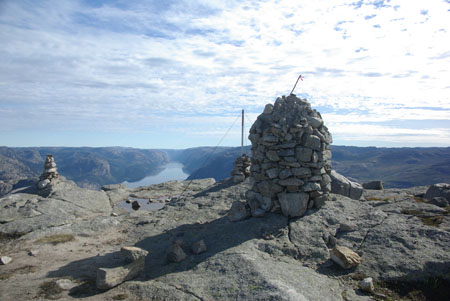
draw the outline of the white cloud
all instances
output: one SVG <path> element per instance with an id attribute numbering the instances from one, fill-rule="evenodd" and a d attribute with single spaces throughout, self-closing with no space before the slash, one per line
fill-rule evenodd
<path id="1" fill-rule="evenodd" d="M 359 9 L 351 5 L 352 1 L 300 2 L 285 0 L 275 1 L 171 1 L 170 5 L 160 1 L 110 2 L 91 7 L 80 1 L 43 1 L 30 6 L 28 2 L 8 0 L 0 4 L 0 55 L 4 58 L 0 64 L 0 127 L 5 131 L 59 125 L 59 130 L 86 130 L 94 128 L 100 131 L 151 131 L 155 129 L 184 133 L 208 129 L 210 133 L 225 132 L 227 125 L 222 116 L 230 116 L 244 107 L 255 119 L 266 103 L 274 101 L 277 96 L 289 93 L 299 73 L 304 74 L 305 79 L 296 90 L 296 94 L 307 93 L 313 106 L 326 107 L 325 120 L 330 124 L 348 125 L 364 134 L 363 129 L 368 122 L 387 122 L 395 120 L 415 120 L 429 124 L 429 120 L 449 121 L 450 100 L 448 47 L 444 41 L 449 40 L 447 25 L 449 4 L 443 1 L 413 2 L 389 1 L 386 6 L 362 5 Z M 397 136 L 404 135 L 405 143 L 421 143 L 409 134 L 395 132 Z M 384 135 L 379 135 L 376 141 L 391 141 Z M 430 134 L 411 129 L 422 138 Z M 211 145 L 216 142 L 211 135 Z"/>

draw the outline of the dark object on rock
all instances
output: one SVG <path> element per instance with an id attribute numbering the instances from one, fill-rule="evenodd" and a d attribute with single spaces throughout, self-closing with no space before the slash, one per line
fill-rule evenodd
<path id="1" fill-rule="evenodd" d="M 187 256 L 181 246 L 181 242 L 179 241 L 175 241 L 171 246 L 167 252 L 167 258 L 169 262 L 173 262 L 175 263 L 183 261 Z"/>
<path id="2" fill-rule="evenodd" d="M 331 172 L 331 192 L 337 194 L 341 195 L 357 200 L 361 198 L 363 191 L 363 187 L 359 183 L 353 182 L 348 179 L 342 175 L 333 170 Z"/>
<path id="3" fill-rule="evenodd" d="M 435 197 L 428 203 L 441 207 L 445 207 L 449 206 L 449 202 L 446 198 L 442 197 Z"/>
<path id="4" fill-rule="evenodd" d="M 201 240 L 197 242 L 195 242 L 192 246 L 192 250 L 194 254 L 199 254 L 205 252 L 207 249 L 206 245 L 204 241 L 205 240 Z"/>
<path id="5" fill-rule="evenodd" d="M 136 210 L 140 210 L 139 209 L 141 206 L 139 202 L 137 201 L 133 201 L 132 204 L 132 209 Z"/>
<path id="6" fill-rule="evenodd" d="M 303 216 L 308 208 L 320 208 L 329 197 L 330 190 L 331 155 L 330 145 L 332 141 L 332 137 L 324 123 L 319 112 L 311 108 L 311 104 L 305 99 L 300 99 L 293 94 L 277 98 L 274 105 L 268 103 L 251 128 L 249 138 L 252 143 L 252 153 L 250 182 L 252 186 L 247 195 L 247 201 L 253 216 L 258 208 L 267 212 L 279 211 L 276 209 L 280 207 L 283 215 L 292 217 Z"/>
<path id="7" fill-rule="evenodd" d="M 375 190 L 384 190 L 384 184 L 383 182 L 379 180 L 374 180 L 376 181 L 370 181 L 362 184 L 362 186 L 364 189 Z"/>
<path id="8" fill-rule="evenodd" d="M 440 183 L 438 184 L 434 184 L 430 186 L 425 194 L 424 198 L 431 200 L 436 197 L 442 197 L 446 199 L 448 201 L 450 201 L 450 184 L 444 183 Z"/>

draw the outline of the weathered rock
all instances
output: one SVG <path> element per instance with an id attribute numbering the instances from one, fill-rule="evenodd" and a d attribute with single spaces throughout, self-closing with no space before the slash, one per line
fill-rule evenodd
<path id="1" fill-rule="evenodd" d="M 375 290 L 373 282 L 373 279 L 370 277 L 366 278 L 364 278 L 361 282 L 361 289 L 364 291 L 371 293 L 373 293 Z"/>
<path id="2" fill-rule="evenodd" d="M 37 188 L 41 190 L 45 188 L 49 183 L 50 185 L 50 180 L 48 179 L 44 179 L 40 181 L 37 184 Z"/>
<path id="3" fill-rule="evenodd" d="M 358 228 L 356 224 L 354 223 L 348 222 L 346 223 L 341 223 L 339 227 L 339 231 L 340 233 L 345 232 L 349 232 L 356 231 Z"/>
<path id="4" fill-rule="evenodd" d="M 246 205 L 246 204 L 240 201 L 237 201 L 233 202 L 231 207 L 228 213 L 228 219 L 233 222 L 244 220 L 250 217 L 250 210 Z"/>
<path id="5" fill-rule="evenodd" d="M 137 210 L 139 210 L 141 206 L 139 202 L 135 200 L 135 201 L 132 202 L 132 209 Z"/>
<path id="6" fill-rule="evenodd" d="M 177 263 L 183 261 L 187 256 L 183 249 L 182 248 L 180 243 L 178 242 L 174 242 L 171 246 L 167 252 L 167 260 L 170 262 Z"/>
<path id="7" fill-rule="evenodd" d="M 445 207 L 449 206 L 449 200 L 443 197 L 435 197 L 431 199 L 430 204 L 433 204 L 440 207 Z"/>
<path id="8" fill-rule="evenodd" d="M 337 194 L 349 197 L 358 201 L 361 197 L 363 192 L 363 187 L 359 184 L 351 181 L 342 175 L 333 170 L 332 170 L 330 175 L 331 179 L 331 192 Z"/>
<path id="9" fill-rule="evenodd" d="M 362 186 L 364 189 L 377 190 L 383 190 L 384 188 L 384 184 L 383 182 L 379 180 L 377 180 L 368 182 L 362 184 Z"/>
<path id="10" fill-rule="evenodd" d="M 70 290 L 78 285 L 78 284 L 74 282 L 69 279 L 57 279 L 59 280 L 55 281 L 55 284 L 59 289 L 64 290 Z"/>
<path id="11" fill-rule="evenodd" d="M 350 249 L 344 246 L 337 246 L 332 249 L 330 256 L 331 254 L 331 259 L 340 266 L 345 269 L 350 269 L 355 267 L 359 265 L 362 261 L 361 257 L 356 253 Z"/>
<path id="12" fill-rule="evenodd" d="M 329 265 L 329 249 L 335 244 L 356 250 L 364 260 L 355 271 L 383 281 L 412 282 L 420 284 L 429 279 L 450 280 L 448 273 L 450 258 L 450 218 L 444 209 L 425 202 L 417 202 L 413 196 L 425 193 L 426 187 L 364 191 L 375 200 L 362 202 L 338 195 L 330 194 L 334 201 L 325 202 L 320 210 L 309 210 L 303 217 L 289 219 L 281 215 L 267 212 L 263 220 L 252 218 L 236 223 L 230 222 L 224 215 L 234 201 L 242 199 L 251 185 L 247 181 L 233 186 L 229 179 L 215 184 L 203 180 L 196 185 L 194 181 L 181 198 L 175 198 L 162 210 L 150 213 L 144 212 L 121 213 L 118 217 L 111 217 L 110 213 L 86 214 L 87 210 L 78 207 L 78 218 L 70 218 L 68 224 L 59 219 L 60 224 L 44 224 L 45 220 L 37 220 L 42 214 L 29 217 L 14 215 L 13 221 L 0 223 L 1 231 L 9 224 L 24 220 L 33 219 L 42 226 L 18 239 L 4 242 L 8 250 L 24 250 L 36 245 L 50 251 L 52 256 L 28 257 L 24 251 L 17 252 L 11 264 L 2 269 L 15 270 L 21 262 L 38 263 L 39 271 L 25 274 L 17 273 L 6 281 L 0 281 L 1 301 L 29 300 L 27 292 L 39 290 L 39 286 L 44 282 L 71 276 L 75 279 L 89 279 L 95 274 L 97 266 L 109 266 L 118 253 L 108 253 L 113 248 L 118 250 L 124 240 L 136 242 L 137 246 L 149 251 L 146 261 L 145 276 L 135 281 L 127 281 L 103 294 L 89 297 L 110 299 L 120 294 L 127 295 L 129 300 L 214 300 L 229 299 L 262 300 L 340 300 L 345 292 L 349 300 L 368 301 L 374 298 L 355 290 L 355 282 L 348 282 L 349 272 L 336 273 L 334 266 Z M 16 214 L 19 207 L 35 208 L 40 211 L 58 211 L 70 202 L 22 194 L 9 196 L 0 200 L 0 215 L 17 205 Z M 112 188 L 108 194 L 114 199 L 123 200 L 127 198 L 126 191 L 147 198 L 154 196 L 179 195 L 186 186 L 186 182 L 171 182 L 170 184 L 156 185 L 139 190 Z M 167 251 L 173 239 L 182 237 L 188 247 L 202 239 L 208 247 L 207 253 L 189 258 L 178 264 L 167 264 Z M 54 246 L 37 244 L 36 240 L 59 232 L 72 233 L 77 237 L 73 242 Z M 438 227 L 425 224 L 420 217 L 413 215 L 418 213 L 424 216 L 443 216 Z M 355 223 L 358 227 L 357 231 L 343 232 L 337 231 L 342 223 Z M 73 291 L 61 293 L 60 299 L 70 299 L 86 285 L 80 283 Z M 279 207 L 278 199 L 274 197 L 271 208 Z M 43 204 L 55 204 L 44 208 Z M 57 212 L 67 218 L 63 211 Z"/>
<path id="13" fill-rule="evenodd" d="M 287 193 L 283 192 L 278 194 L 278 198 L 282 211 L 285 216 L 297 217 L 303 215 L 307 209 L 309 197 L 308 194 L 302 192 L 296 193 Z"/>
<path id="14" fill-rule="evenodd" d="M 12 260 L 10 257 L 6 256 L 1 256 L 0 259 L 0 265 L 5 265 L 9 264 Z"/>
<path id="15" fill-rule="evenodd" d="M 139 276 L 143 272 L 145 264 L 145 257 L 142 258 L 134 262 L 127 265 L 114 268 L 100 268 L 97 270 L 96 285 L 97 288 L 103 290 L 109 289 L 118 285 L 126 281 L 131 280 Z"/>
<path id="16" fill-rule="evenodd" d="M 138 247 L 130 246 L 126 246 L 121 248 L 121 254 L 127 261 L 132 262 L 133 262 L 140 259 L 140 258 L 145 257 L 148 255 L 148 251 L 142 249 Z"/>
<path id="17" fill-rule="evenodd" d="M 205 252 L 207 249 L 206 245 L 204 241 L 205 240 L 201 240 L 196 242 L 192 245 L 192 252 L 195 254 L 199 254 Z"/>
<path id="18" fill-rule="evenodd" d="M 450 184 L 444 183 L 440 183 L 438 184 L 434 184 L 429 187 L 425 194 L 424 198 L 430 200 L 436 197 L 442 197 L 446 199 L 446 200 L 450 202 Z"/>
<path id="19" fill-rule="evenodd" d="M 148 251 L 142 249 L 137 247 L 126 246 L 121 248 L 121 253 L 122 257 L 125 262 L 131 262 L 131 263 L 121 266 L 113 268 L 99 268 L 97 271 L 96 285 L 98 289 L 103 289 L 101 290 L 109 289 L 118 285 L 124 282 L 135 278 L 139 276 L 143 271 L 145 267 L 145 258 L 148 253 Z"/>

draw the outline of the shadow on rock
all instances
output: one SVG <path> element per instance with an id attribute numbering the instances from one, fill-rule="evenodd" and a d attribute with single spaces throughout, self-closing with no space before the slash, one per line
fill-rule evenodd
<path id="1" fill-rule="evenodd" d="M 287 218 L 277 214 L 269 214 L 262 219 L 254 218 L 238 222 L 230 222 L 226 216 L 207 223 L 184 224 L 160 234 L 148 237 L 134 245 L 150 252 L 146 258 L 144 275 L 136 280 L 151 280 L 172 273 L 190 270 L 202 262 L 219 253 L 240 245 L 255 238 L 261 238 L 269 233 L 276 233 L 287 226 Z M 104 292 L 96 288 L 95 282 L 97 267 L 116 267 L 124 264 L 120 259 L 120 251 L 101 256 L 97 256 L 72 262 L 48 274 L 48 277 L 68 277 L 83 283 L 69 291 L 70 296 L 77 298 L 92 296 Z M 174 241 L 181 241 L 181 246 L 187 255 L 186 259 L 178 263 L 170 263 L 167 258 L 167 252 Z M 192 246 L 202 239 L 206 245 L 206 251 L 200 254 L 195 254 L 192 250 Z"/>
<path id="2" fill-rule="evenodd" d="M 269 214 L 263 219 L 254 218 L 238 222 L 231 222 L 225 217 L 220 218 L 204 224 L 185 224 L 161 234 L 149 237 L 137 243 L 137 246 L 150 252 L 146 259 L 145 276 L 146 279 L 154 279 L 167 274 L 183 271 L 190 270 L 200 263 L 217 254 L 242 244 L 250 240 L 257 238 L 261 238 L 268 233 L 276 233 L 282 228 L 287 227 L 287 218 L 277 214 Z M 172 244 L 176 240 L 182 241 L 182 248 L 188 256 L 184 261 L 177 263 L 170 263 L 167 259 L 167 251 Z M 192 249 L 193 244 L 201 240 L 205 242 L 207 250 L 201 254 L 195 255 Z"/>
<path id="3" fill-rule="evenodd" d="M 236 184 L 232 182 L 231 178 L 230 178 L 223 180 L 214 185 L 209 188 L 198 193 L 193 196 L 196 197 L 202 197 L 206 196 L 210 193 L 217 192 L 224 189 L 228 188 Z"/>
<path id="4" fill-rule="evenodd" d="M 91 296 L 102 292 L 104 292 L 96 288 L 96 284 L 95 282 L 97 270 L 100 267 L 112 268 L 124 265 L 125 261 L 119 252 L 108 253 L 102 256 L 97 256 L 71 262 L 55 271 L 50 271 L 46 277 L 59 278 L 70 278 L 80 283 L 81 284 L 69 290 L 69 295 L 75 298 L 82 298 Z"/>
<path id="5" fill-rule="evenodd" d="M 431 262 L 427 262 L 422 271 L 418 271 L 407 275 L 407 276 L 395 279 L 391 279 L 384 282 L 382 284 L 391 290 L 396 292 L 399 296 L 409 298 L 413 296 L 420 296 L 424 300 L 450 300 L 450 290 L 448 289 L 450 286 L 450 262 L 441 263 Z M 430 276 L 430 274 L 436 275 L 436 271 L 438 276 Z"/>

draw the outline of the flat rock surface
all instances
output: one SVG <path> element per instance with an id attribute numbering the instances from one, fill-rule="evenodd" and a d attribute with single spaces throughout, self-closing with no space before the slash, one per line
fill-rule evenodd
<path id="1" fill-rule="evenodd" d="M 23 194 L 12 195 L 0 200 L 1 211 L 12 208 L 10 221 L 7 214 L 2 215 L 0 254 L 14 259 L 10 264 L 0 267 L 0 300 L 65 299 L 108 300 L 122 298 L 129 300 L 155 299 L 162 300 L 373 300 L 369 294 L 359 290 L 360 280 L 355 275 L 363 274 L 377 281 L 417 281 L 432 277 L 449 278 L 450 221 L 447 209 L 430 204 L 414 195 L 424 193 L 427 187 L 397 190 L 372 191 L 364 194 L 360 201 L 337 195 L 320 209 L 309 210 L 301 218 L 288 218 L 278 213 L 269 213 L 261 218 L 251 218 L 237 222 L 230 222 L 227 215 L 233 201 L 243 201 L 249 183 L 233 184 L 230 179 L 216 183 L 209 179 L 191 182 L 172 182 L 133 189 L 118 185 L 105 187 L 102 193 L 108 197 L 95 199 L 106 204 L 103 212 L 97 205 L 90 208 L 83 201 L 79 207 L 64 193 L 46 198 Z M 122 247 L 134 245 L 150 252 L 146 257 L 144 274 L 107 291 L 101 291 L 95 288 L 96 269 L 100 267 L 113 268 L 121 265 L 119 253 Z M 158 211 L 124 212 L 115 207 L 118 202 L 130 196 L 168 199 L 165 207 Z M 330 260 L 331 241 L 351 249 L 361 256 L 362 262 L 356 269 L 343 270 Z M 70 212 L 68 221 L 60 224 L 40 221 L 41 227 L 28 226 L 34 224 L 23 222 L 28 227 L 25 236 L 14 235 L 13 226 L 31 218 L 36 221 L 41 215 L 62 216 L 64 211 Z M 174 241 L 179 241 L 187 257 L 182 262 L 172 263 L 167 260 L 167 251 Z M 51 284 L 60 279 L 70 279 L 77 286 L 67 291 L 50 291 Z M 199 254 L 193 254 L 192 245 L 201 240 L 205 242 L 207 250 Z M 357 225 L 355 231 L 338 231 L 341 224 Z M 440 223 L 429 226 L 427 218 L 441 216 Z M 37 208 L 26 204 L 28 200 L 36 200 Z M 68 205 L 55 214 L 59 204 Z M 36 256 L 29 256 L 30 249 L 37 250 Z M 47 204 L 46 210 L 42 210 L 40 203 Z M 117 212 L 118 216 L 111 216 L 111 211 Z M 28 212 L 20 207 L 36 210 Z"/>

